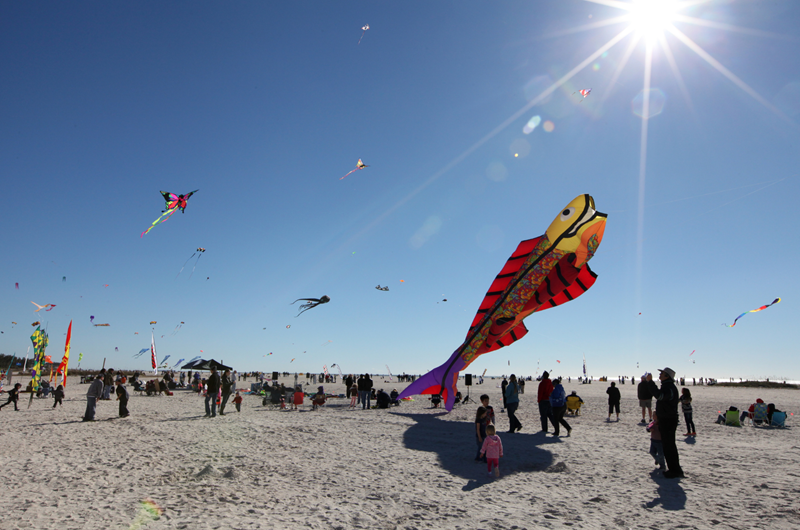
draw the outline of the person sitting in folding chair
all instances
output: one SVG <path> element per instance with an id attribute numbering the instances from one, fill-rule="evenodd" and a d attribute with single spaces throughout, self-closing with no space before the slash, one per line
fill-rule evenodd
<path id="1" fill-rule="evenodd" d="M 322 386 L 319 386 L 317 394 L 313 395 L 312 402 L 312 410 L 316 410 L 319 407 L 323 406 L 326 402 L 326 397 Z"/>
<path id="2" fill-rule="evenodd" d="M 716 423 L 725 425 L 736 426 L 741 426 L 738 408 L 734 406 L 730 406 L 728 410 L 724 414 L 720 414 L 717 418 Z"/>
<path id="3" fill-rule="evenodd" d="M 570 395 L 566 399 L 567 413 L 575 416 L 580 415 L 580 411 L 581 405 L 585 402 L 577 395 L 576 391 L 573 390 Z"/>

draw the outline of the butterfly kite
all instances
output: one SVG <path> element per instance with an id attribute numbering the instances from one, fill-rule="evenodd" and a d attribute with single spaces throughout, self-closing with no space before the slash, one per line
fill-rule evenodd
<path id="1" fill-rule="evenodd" d="M 378 284 L 375 288 L 378 290 L 383 291 L 389 291 L 389 289 L 388 285 L 384 287 L 382 287 L 379 285 Z"/>
<path id="2" fill-rule="evenodd" d="M 356 171 L 361 170 L 369 166 L 363 163 L 361 159 L 359 159 L 357 163 L 356 168 L 352 170 L 342 177 L 339 179 L 341 180 L 345 178 Z"/>
<path id="3" fill-rule="evenodd" d="M 776 298 L 772 303 L 765 305 L 753 310 L 745 312 L 740 315 L 735 319 L 733 324 L 729 326 L 726 324 L 722 324 L 727 327 L 731 327 L 731 328 L 735 326 L 737 321 L 742 317 L 747 314 L 761 311 L 771 306 L 780 302 L 782 298 Z"/>
<path id="4" fill-rule="evenodd" d="M 38 309 L 34 312 L 38 312 L 42 309 L 46 309 L 44 310 L 49 311 L 57 305 L 53 304 L 47 304 L 43 306 L 35 303 L 36 302 L 31 301 L 32 304 L 35 305 Z"/>
<path id="5" fill-rule="evenodd" d="M 154 221 L 148 229 L 142 233 L 140 237 L 142 237 L 158 224 L 165 222 L 172 214 L 179 209 L 184 214 L 188 199 L 196 192 L 200 190 L 195 190 L 184 195 L 176 195 L 172 193 L 161 191 L 166 203 L 165 209 L 160 217 Z"/>
<path id="6" fill-rule="evenodd" d="M 320 298 L 302 298 L 294 301 L 292 304 L 296 303 L 298 301 L 305 301 L 308 302 L 300 306 L 301 311 L 296 315 L 298 316 L 304 312 L 321 304 L 329 303 L 330 299 L 327 295 L 324 295 Z"/>
<path id="7" fill-rule="evenodd" d="M 592 88 L 588 88 L 590 89 L 583 89 L 573 93 L 574 96 L 576 93 L 580 93 L 583 97 L 584 98 L 580 101 L 582 102 L 592 91 Z"/>
<path id="8" fill-rule="evenodd" d="M 194 253 L 188 258 L 180 270 L 176 278 L 180 275 L 183 270 L 188 262 L 190 260 L 196 255 L 198 256 L 196 261 L 193 267 L 190 277 L 192 276 L 197 264 L 198 264 L 200 258 L 206 250 L 206 249 L 202 247 L 198 247 Z"/>
<path id="9" fill-rule="evenodd" d="M 366 31 L 370 29 L 369 24 L 366 24 L 366 25 L 362 27 L 363 33 L 362 31 L 362 35 L 359 40 L 358 43 L 360 45 L 361 40 L 365 34 Z"/>
<path id="10" fill-rule="evenodd" d="M 560 212 L 542 236 L 521 242 L 493 282 L 480 306 L 464 341 L 445 363 L 415 381 L 400 394 L 401 398 L 417 394 L 437 394 L 442 397 L 448 411 L 453 409 L 459 372 L 465 369 L 479 356 L 512 344 L 528 333 L 522 319 L 536 312 L 563 304 L 583 294 L 595 283 L 596 276 L 587 265 L 602 241 L 607 215 L 596 211 L 593 198 L 587 194 L 576 197 Z"/>

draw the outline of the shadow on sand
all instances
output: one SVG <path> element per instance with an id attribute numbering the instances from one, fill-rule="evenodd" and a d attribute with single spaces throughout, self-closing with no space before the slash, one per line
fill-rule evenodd
<path id="1" fill-rule="evenodd" d="M 660 471 L 654 469 L 650 474 L 654 481 L 658 486 L 657 491 L 657 495 L 653 500 L 646 503 L 647 508 L 652 508 L 660 504 L 663 509 L 672 511 L 685 509 L 687 496 L 680 484 L 679 479 L 673 479 L 665 478 Z"/>
<path id="2" fill-rule="evenodd" d="M 450 473 L 464 478 L 470 481 L 461 489 L 468 491 L 479 487 L 493 480 L 487 473 L 486 463 L 474 461 L 478 450 L 473 423 L 449 421 L 441 419 L 446 413 L 433 414 L 394 414 L 412 419 L 417 422 L 404 433 L 403 442 L 406 448 L 419 451 L 433 452 L 437 454 L 441 466 Z M 504 455 L 500 460 L 501 477 L 517 473 L 547 470 L 553 463 L 552 454 L 541 446 L 561 443 L 558 438 L 545 438 L 544 434 L 504 433 L 499 433 L 503 444 Z"/>

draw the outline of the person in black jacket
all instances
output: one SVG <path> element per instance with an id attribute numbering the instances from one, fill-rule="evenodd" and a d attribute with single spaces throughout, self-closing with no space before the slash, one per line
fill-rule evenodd
<path id="1" fill-rule="evenodd" d="M 353 384 L 354 380 L 352 375 L 353 374 L 349 375 L 345 378 L 344 382 L 346 389 L 346 398 L 350 400 L 351 394 L 351 388 Z"/>
<path id="2" fill-rule="evenodd" d="M 642 413 L 642 417 L 641 424 L 644 425 L 647 423 L 645 420 L 645 411 L 647 411 L 649 420 L 647 421 L 652 421 L 652 393 L 651 393 L 645 376 L 642 376 L 641 381 L 638 385 L 637 389 L 637 393 Z"/>
<path id="3" fill-rule="evenodd" d="M 205 400 L 205 408 L 206 412 L 205 417 L 216 417 L 216 401 L 217 395 L 220 389 L 220 377 L 215 367 L 211 366 L 211 374 L 206 381 L 207 389 Z"/>
<path id="4" fill-rule="evenodd" d="M 651 374 L 647 374 L 647 380 L 651 393 L 656 399 L 656 414 L 658 418 L 664 454 L 668 470 L 664 474 L 665 478 L 683 478 L 684 474 L 680 465 L 678 452 L 675 440 L 678 421 L 678 414 L 679 394 L 674 382 L 675 372 L 670 368 L 665 368 L 660 371 L 661 388 L 659 389 L 653 380 Z"/>
<path id="5" fill-rule="evenodd" d="M 230 374 L 230 370 L 226 369 L 223 373 L 221 380 L 222 393 L 222 397 L 220 406 L 219 411 L 220 415 L 224 415 L 224 410 L 228 400 L 232 392 L 233 384 L 234 384 Z"/>
<path id="6" fill-rule="evenodd" d="M 608 416 L 607 421 L 611 422 L 611 415 L 614 410 L 616 411 L 616 421 L 619 422 L 620 406 L 621 397 L 619 389 L 616 386 L 615 382 L 611 382 L 611 386 L 607 389 L 609 410 L 608 408 Z"/>
<path id="7" fill-rule="evenodd" d="M 371 391 L 373 387 L 373 383 L 369 375 L 365 373 L 358 381 L 357 388 L 358 388 L 359 396 L 362 406 L 362 410 L 369 409 L 371 404 Z"/>

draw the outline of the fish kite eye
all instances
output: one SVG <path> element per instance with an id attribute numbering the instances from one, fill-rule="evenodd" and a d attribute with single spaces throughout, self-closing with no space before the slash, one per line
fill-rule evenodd
<path id="1" fill-rule="evenodd" d="M 567 208 L 561 213 L 560 218 L 561 221 L 565 221 L 571 218 L 575 212 L 577 210 L 573 207 L 568 207 L 570 208 Z"/>

